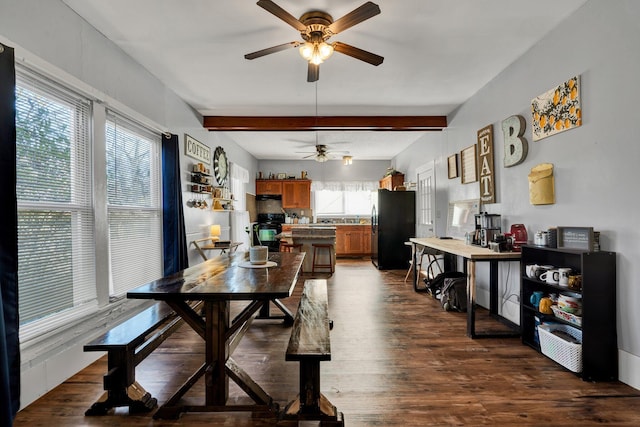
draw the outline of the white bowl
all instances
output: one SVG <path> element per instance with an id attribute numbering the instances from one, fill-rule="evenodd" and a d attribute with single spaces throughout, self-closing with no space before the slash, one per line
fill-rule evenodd
<path id="1" fill-rule="evenodd" d="M 580 315 L 582 307 L 581 296 L 580 294 L 572 293 L 561 293 L 558 298 L 558 307 L 562 310 L 571 314 Z"/>

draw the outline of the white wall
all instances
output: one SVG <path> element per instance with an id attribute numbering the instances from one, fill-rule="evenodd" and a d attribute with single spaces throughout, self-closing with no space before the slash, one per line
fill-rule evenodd
<path id="1" fill-rule="evenodd" d="M 160 131 L 168 131 L 180 135 L 180 151 L 184 153 L 183 138 L 186 133 L 215 149 L 219 145 L 224 147 L 230 160 L 247 169 L 254 176 L 257 160 L 227 137 L 207 132 L 202 126 L 202 118 L 173 92 L 58 0 L 3 0 L 0 16 L 0 41 L 15 49 L 16 59 L 72 86 Z M 21 405 L 24 407 L 102 355 L 101 353 L 83 353 L 82 346 L 101 331 L 108 328 L 137 309 L 138 302 L 124 301 L 120 304 L 113 304 L 103 307 L 94 315 L 29 345 L 21 344 Z M 222 214 L 185 207 L 185 221 L 189 240 L 206 232 L 206 225 L 213 223 L 228 224 L 228 212 Z M 192 160 L 183 156 L 181 164 L 184 179 Z M 190 248 L 190 263 L 202 262 L 195 251 Z M 184 201 L 191 196 L 186 190 L 183 195 Z M 253 182 L 246 187 L 253 191 Z"/>
<path id="2" fill-rule="evenodd" d="M 436 147 L 426 151 L 434 156 L 441 170 L 437 177 L 446 176 L 446 157 L 475 143 L 478 130 L 489 124 L 494 126 L 497 204 L 486 205 L 487 212 L 502 214 L 503 228 L 515 223 L 525 223 L 530 237 L 535 230 L 558 226 L 592 226 L 601 233 L 601 245 L 603 249 L 617 252 L 617 320 L 620 369 L 619 380 L 640 389 L 640 312 L 637 308 L 640 300 L 640 248 L 636 217 L 640 204 L 632 187 L 640 181 L 640 148 L 637 106 L 640 90 L 636 80 L 640 73 L 640 51 L 636 43 L 640 38 L 640 2 L 629 0 L 610 2 L 591 0 L 448 117 L 449 125 L 440 141 L 436 139 L 431 144 L 442 144 L 444 149 L 441 154 Z M 531 141 L 530 100 L 577 74 L 581 75 L 582 126 L 536 142 Z M 510 168 L 502 167 L 504 152 L 501 121 L 515 113 L 526 117 L 529 153 L 524 163 Z M 556 183 L 556 204 L 547 206 L 534 206 L 529 203 L 527 176 L 533 166 L 545 162 L 554 163 Z M 449 194 L 449 200 L 479 196 L 478 183 L 461 185 L 460 180 L 437 179 L 438 192 Z M 416 153 L 426 150 L 419 142 L 394 160 L 397 168 L 405 168 Z"/>

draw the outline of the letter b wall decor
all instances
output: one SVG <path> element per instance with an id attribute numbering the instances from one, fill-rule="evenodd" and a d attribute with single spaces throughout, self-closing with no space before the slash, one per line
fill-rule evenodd
<path id="1" fill-rule="evenodd" d="M 521 163 L 526 159 L 528 152 L 528 144 L 526 139 L 521 136 L 525 133 L 526 123 L 525 118 L 517 114 L 509 117 L 502 122 L 502 128 L 504 136 L 504 167 L 511 167 Z"/>

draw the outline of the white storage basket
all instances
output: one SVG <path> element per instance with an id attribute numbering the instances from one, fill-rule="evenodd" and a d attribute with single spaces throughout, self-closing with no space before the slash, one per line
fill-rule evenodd
<path id="1" fill-rule="evenodd" d="M 539 339 L 542 353 L 571 371 L 577 373 L 582 372 L 582 330 L 567 325 L 559 324 L 543 324 L 538 326 Z M 555 330 L 564 332 L 575 338 L 580 343 L 572 343 L 552 333 Z"/>

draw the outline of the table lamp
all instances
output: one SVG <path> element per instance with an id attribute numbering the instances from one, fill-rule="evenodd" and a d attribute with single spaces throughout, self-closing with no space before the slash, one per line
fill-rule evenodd
<path id="1" fill-rule="evenodd" d="M 216 243 L 215 242 L 220 240 L 221 230 L 221 226 L 217 224 L 210 226 L 210 236 L 212 243 Z"/>

